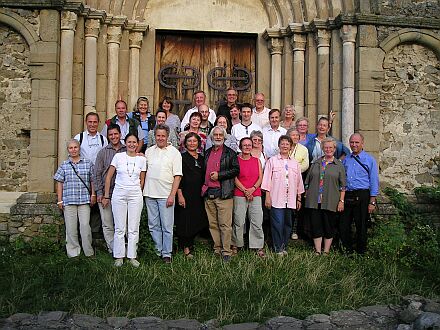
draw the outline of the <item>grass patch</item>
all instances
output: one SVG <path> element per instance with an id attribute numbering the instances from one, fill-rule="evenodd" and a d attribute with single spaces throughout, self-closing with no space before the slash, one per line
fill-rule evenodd
<path id="1" fill-rule="evenodd" d="M 385 303 L 396 303 L 402 295 L 415 294 L 431 297 L 439 294 L 439 277 L 414 270 L 398 263 L 369 257 L 348 257 L 335 253 L 327 257 L 314 255 L 308 247 L 296 244 L 285 259 L 271 254 L 264 261 L 246 250 L 227 265 L 213 255 L 207 246 L 200 245 L 196 248 L 194 260 L 187 260 L 180 254 L 175 257 L 171 265 L 166 265 L 152 254 L 146 253 L 140 257 L 141 267 L 136 269 L 127 264 L 118 269 L 114 267 L 112 257 L 101 251 L 95 259 L 78 258 L 69 260 L 62 251 L 46 254 L 21 254 L 8 247 L 4 247 L 0 256 L 0 318 L 19 312 L 37 313 L 43 310 L 61 310 L 73 313 L 83 313 L 101 317 L 116 316 L 134 317 L 152 315 L 167 319 L 191 318 L 203 321 L 215 318 L 224 323 L 251 321 L 261 322 L 276 315 L 285 315 L 302 318 L 315 313 L 327 313 L 333 310 L 357 308 L 366 305 Z"/>

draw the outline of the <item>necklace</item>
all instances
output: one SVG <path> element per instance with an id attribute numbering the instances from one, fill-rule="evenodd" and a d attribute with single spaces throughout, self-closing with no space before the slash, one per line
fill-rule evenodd
<path id="1" fill-rule="evenodd" d="M 135 171 L 136 161 L 132 162 L 129 163 L 128 158 L 128 156 L 126 156 L 126 163 L 127 169 L 127 173 L 131 179 L 131 177 L 132 177 Z M 131 174 L 129 168 L 131 164 L 132 166 L 132 167 Z"/>

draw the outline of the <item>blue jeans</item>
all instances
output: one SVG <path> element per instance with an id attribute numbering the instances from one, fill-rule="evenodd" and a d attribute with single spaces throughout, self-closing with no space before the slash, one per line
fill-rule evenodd
<path id="1" fill-rule="evenodd" d="M 292 228 L 292 224 L 293 210 L 289 208 L 276 208 L 272 206 L 270 210 L 271 226 L 272 237 L 273 245 L 275 252 L 281 252 L 287 250 L 290 235 Z"/>
<path id="2" fill-rule="evenodd" d="M 154 242 L 158 256 L 165 257 L 171 257 L 172 252 L 173 236 L 174 214 L 174 205 L 170 207 L 166 207 L 166 198 L 154 198 L 146 197 L 145 202 L 147 209 L 149 230 Z"/>

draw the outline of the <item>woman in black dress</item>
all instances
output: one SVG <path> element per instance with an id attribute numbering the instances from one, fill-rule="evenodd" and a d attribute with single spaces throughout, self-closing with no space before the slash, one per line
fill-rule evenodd
<path id="1" fill-rule="evenodd" d="M 204 171 L 202 167 L 204 163 L 203 158 L 197 151 L 201 144 L 201 138 L 197 133 L 191 132 L 184 137 L 184 145 L 187 151 L 182 154 L 182 166 L 183 176 L 177 194 L 178 203 L 177 204 L 175 214 L 176 234 L 178 238 L 178 243 L 179 249 L 183 249 L 184 255 L 189 258 L 192 258 L 191 250 L 193 247 L 195 236 L 201 231 L 207 227 L 208 223 L 203 199 L 201 196 L 201 190 L 204 180 Z"/>

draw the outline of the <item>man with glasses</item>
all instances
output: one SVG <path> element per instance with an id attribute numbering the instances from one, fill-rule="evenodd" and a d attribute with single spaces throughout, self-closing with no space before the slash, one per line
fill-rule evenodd
<path id="1" fill-rule="evenodd" d="M 222 115 L 226 116 L 231 123 L 231 119 L 230 111 L 233 105 L 236 104 L 237 99 L 238 95 L 237 91 L 232 87 L 229 87 L 226 91 L 226 98 L 227 102 L 219 105 L 218 109 L 217 110 L 217 116 Z"/>
<path id="2" fill-rule="evenodd" d="M 260 126 L 262 128 L 268 125 L 269 123 L 269 115 L 270 109 L 266 107 L 265 106 L 265 97 L 263 93 L 257 93 L 255 96 L 254 100 L 255 102 L 255 106 L 252 110 L 252 121 L 256 124 Z"/>
<path id="3" fill-rule="evenodd" d="M 241 122 L 233 126 L 231 131 L 231 135 L 234 136 L 237 141 L 240 141 L 244 137 L 250 137 L 251 131 L 261 131 L 261 127 L 253 122 L 251 118 L 252 118 L 252 108 L 251 110 L 252 105 L 248 103 L 244 103 L 241 108 Z"/>

